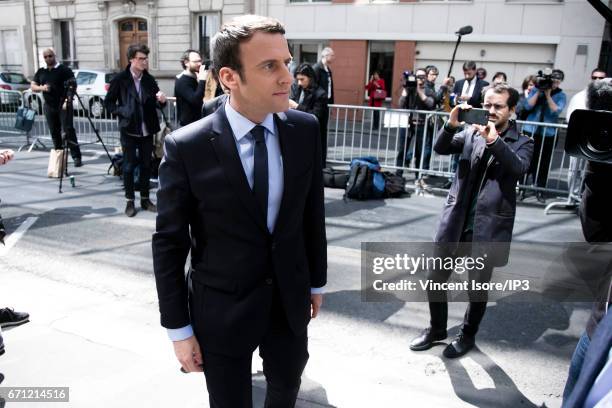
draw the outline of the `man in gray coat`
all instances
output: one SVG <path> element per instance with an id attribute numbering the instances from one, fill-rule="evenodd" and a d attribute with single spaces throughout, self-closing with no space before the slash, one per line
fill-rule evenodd
<path id="1" fill-rule="evenodd" d="M 460 154 L 460 161 L 442 213 L 435 240 L 440 247 L 444 247 L 455 256 L 464 256 L 474 252 L 476 245 L 492 250 L 483 270 L 477 273 L 470 271 L 469 279 L 484 282 L 490 281 L 493 267 L 506 265 L 508 258 L 516 208 L 516 183 L 528 171 L 533 152 L 533 140 L 518 132 L 515 121 L 510 120 L 519 98 L 519 93 L 505 82 L 483 89 L 484 100 L 483 107 L 489 111 L 489 122 L 486 126 L 478 125 L 465 126 L 460 132 L 459 110 L 472 108 L 465 104 L 456 106 L 451 112 L 448 122 L 440 131 L 434 149 L 440 155 Z M 443 353 L 446 358 L 455 358 L 463 355 L 473 348 L 477 331 L 486 309 L 487 292 L 468 292 L 470 302 L 465 315 L 461 332 L 445 349 Z M 431 318 L 431 325 L 411 342 L 410 348 L 417 351 L 429 349 L 435 341 L 446 339 L 448 308 L 445 291 L 428 292 Z M 452 270 L 430 271 L 430 279 L 441 282 L 448 280 Z"/>

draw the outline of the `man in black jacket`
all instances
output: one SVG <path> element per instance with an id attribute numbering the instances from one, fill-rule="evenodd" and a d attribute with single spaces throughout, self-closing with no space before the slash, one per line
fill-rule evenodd
<path id="1" fill-rule="evenodd" d="M 147 71 L 149 48 L 145 45 L 140 44 L 129 46 L 127 53 L 129 63 L 126 69 L 112 79 L 105 101 L 107 111 L 118 117 L 121 136 L 121 143 L 124 155 L 123 177 L 127 202 L 125 212 L 128 217 L 133 217 L 136 213 L 134 202 L 135 198 L 134 189 L 134 168 L 140 164 L 139 185 L 142 210 L 157 212 L 156 206 L 149 200 L 149 181 L 151 173 L 151 160 L 153 144 L 153 135 L 161 130 L 156 109 L 158 103 L 165 105 L 166 97 L 159 89 L 157 82 Z"/>
<path id="2" fill-rule="evenodd" d="M 207 75 L 206 67 L 202 63 L 202 59 L 200 53 L 195 50 L 191 49 L 184 52 L 181 61 L 184 71 L 179 75 L 175 81 L 174 93 L 176 98 L 177 106 L 177 112 L 180 126 L 184 126 L 201 118 L 203 101 Z"/>
<path id="3" fill-rule="evenodd" d="M 51 133 L 54 149 L 58 150 L 63 149 L 62 136 L 62 128 L 76 168 L 82 166 L 82 157 L 75 130 L 73 124 L 73 117 L 68 117 L 65 103 L 66 99 L 66 81 L 74 78 L 74 74 L 70 68 L 57 62 L 55 53 L 53 49 L 49 48 L 43 50 L 43 58 L 45 59 L 46 67 L 42 67 L 36 72 L 31 85 L 32 92 L 42 92 L 45 103 L 44 106 L 44 114 Z"/>
<path id="4" fill-rule="evenodd" d="M 230 96 L 217 111 L 203 119 L 174 132 L 165 139 L 165 154 L 160 168 L 156 230 L 153 236 L 153 261 L 162 323 L 172 341 L 177 358 L 185 371 L 204 371 L 211 408 L 246 408 L 252 406 L 251 354 L 259 347 L 267 384 L 265 407 L 294 407 L 299 389 L 301 375 L 308 359 L 307 329 L 310 319 L 316 316 L 322 302 L 322 288 L 326 283 L 326 243 L 319 127 L 312 115 L 289 108 L 289 93 L 292 77 L 287 66 L 291 59 L 282 24 L 275 19 L 246 15 L 226 23 L 213 39 L 215 76 L 230 90 Z M 184 277 L 184 265 L 190 251 L 192 290 L 190 297 Z"/>
<path id="5" fill-rule="evenodd" d="M 453 88 L 453 92 L 456 96 L 455 100 L 453 101 L 456 106 L 462 103 L 466 103 L 472 107 L 477 108 L 481 108 L 482 98 L 482 90 L 490 84 L 476 75 L 477 73 L 476 63 L 473 61 L 466 61 L 463 66 L 464 79 L 458 80 Z"/>
<path id="6" fill-rule="evenodd" d="M 470 109 L 469 105 L 459 105 L 452 110 L 447 124 L 440 130 L 434 149 L 439 154 L 461 154 L 458 168 L 441 216 L 435 242 L 447 246 L 453 255 L 472 255 L 457 253 L 458 243 L 494 243 L 493 251 L 487 259 L 485 268 L 479 273 L 475 270 L 470 270 L 470 281 L 489 282 L 494 266 L 504 266 L 508 260 L 516 207 L 516 182 L 528 171 L 533 152 L 533 140 L 518 132 L 515 121 L 508 120 L 514 112 L 519 96 L 517 91 L 505 84 L 498 84 L 486 90 L 483 107 L 489 110 L 490 120 L 487 126 L 474 125 L 457 132 L 461 124 L 458 119 L 460 109 Z M 463 355 L 473 348 L 477 331 L 486 310 L 487 293 L 468 291 L 470 300 L 460 335 L 447 346 L 443 353 L 446 358 L 455 358 Z M 410 348 L 416 351 L 429 349 L 434 342 L 447 338 L 448 305 L 445 291 L 428 292 L 430 303 L 431 325 L 411 342 Z M 448 280 L 451 270 L 430 271 L 430 278 L 440 282 Z"/>

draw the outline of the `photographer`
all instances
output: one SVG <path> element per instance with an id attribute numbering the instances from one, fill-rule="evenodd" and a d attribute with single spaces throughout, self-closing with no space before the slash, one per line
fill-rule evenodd
<path id="1" fill-rule="evenodd" d="M 139 44 L 134 44 L 129 46 L 127 53 L 129 63 L 125 70 L 117 75 L 112 79 L 105 101 L 107 111 L 118 117 L 121 136 L 121 143 L 124 154 L 124 166 L 123 170 L 126 202 L 125 214 L 129 217 L 136 215 L 134 187 L 134 168 L 140 164 L 139 186 L 141 203 L 141 209 L 157 213 L 157 208 L 151 201 L 149 197 L 149 181 L 151 173 L 151 161 L 153 145 L 153 135 L 161 130 L 156 110 L 158 104 L 165 105 L 166 97 L 160 90 L 154 77 L 147 72 L 149 48 L 145 45 Z"/>
<path id="2" fill-rule="evenodd" d="M 518 132 L 516 124 L 511 118 L 519 98 L 518 92 L 503 82 L 485 89 L 483 107 L 489 111 L 489 121 L 486 126 L 478 125 L 466 126 L 460 131 L 459 110 L 472 108 L 466 104 L 455 107 L 451 112 L 448 121 L 440 131 L 434 149 L 440 155 L 460 154 L 461 158 L 440 219 L 435 239 L 436 244 L 464 243 L 468 246 L 486 245 L 495 242 L 496 256 L 489 257 L 485 268 L 481 271 L 472 270 L 469 274 L 470 281 L 489 282 L 494 267 L 507 265 L 516 209 L 516 184 L 520 177 L 528 170 L 533 152 L 533 140 Z M 443 353 L 446 358 L 460 357 L 473 348 L 480 323 L 486 311 L 487 293 L 468 291 L 470 302 L 465 314 L 463 326 L 459 335 L 446 348 Z M 434 342 L 447 338 L 448 305 L 446 291 L 433 291 L 428 293 L 431 325 L 411 342 L 410 349 L 417 351 L 430 349 Z M 449 280 L 451 269 L 430 271 L 430 278 L 439 282 Z M 453 256 L 461 256 L 456 249 L 449 248 Z"/>
<path id="3" fill-rule="evenodd" d="M 557 123 L 560 114 L 566 106 L 567 98 L 560 85 L 564 78 L 562 70 L 554 69 L 551 74 L 540 74 L 536 78 L 535 85 L 524 102 L 522 108 L 531 111 L 526 119 L 527 121 L 547 123 Z M 525 124 L 522 131 L 535 139 L 535 153 L 529 173 L 537 187 L 545 189 L 552 155 L 556 146 L 556 128 Z M 536 191 L 536 197 L 539 202 L 544 203 L 545 199 L 543 191 Z"/>
<path id="4" fill-rule="evenodd" d="M 606 315 L 610 313 L 610 307 L 612 300 L 612 284 L 609 280 L 601 285 L 607 295 L 604 299 L 593 304 L 592 311 L 585 330 L 578 342 L 570 363 L 568 377 L 563 394 L 563 407 L 568 407 L 582 406 L 594 386 L 592 381 L 603 367 L 607 358 L 607 350 L 593 350 L 592 343 L 597 333 L 604 334 L 597 329 Z M 580 216 L 583 234 L 587 242 L 595 243 L 612 242 L 612 213 L 609 209 L 609 202 L 608 197 L 610 182 L 612 178 L 612 164 L 589 161 L 587 167 L 584 182 L 584 189 L 580 206 Z M 612 79 L 594 78 L 586 90 L 586 103 L 588 109 L 597 110 L 612 111 Z M 591 373 L 585 373 L 583 367 L 587 353 L 603 353 L 604 361 L 596 358 L 591 360 L 592 364 L 588 369 Z M 607 332 L 612 334 L 612 330 L 608 325 Z M 612 341 L 609 337 L 608 344 Z M 604 74 L 601 70 L 597 72 Z"/>
<path id="5" fill-rule="evenodd" d="M 384 79 L 380 78 L 379 72 L 375 70 L 370 77 L 369 82 L 365 86 L 368 96 L 368 106 L 373 107 L 382 107 L 384 101 L 386 97 L 386 88 Z M 373 121 L 372 126 L 373 130 L 377 131 L 379 127 L 380 111 L 374 109 L 373 114 Z"/>
<path id="6" fill-rule="evenodd" d="M 72 117 L 68 117 L 66 103 L 66 82 L 71 79 L 74 80 L 74 74 L 70 68 L 57 62 L 55 53 L 52 48 L 46 48 L 43 52 L 43 57 L 47 66 L 40 69 L 36 72 L 31 85 L 32 92 L 42 92 L 44 100 L 44 112 L 47 123 L 49 127 L 55 151 L 63 149 L 62 138 L 62 128 L 63 130 L 76 168 L 82 166 L 82 158 L 75 131 Z"/>
<path id="7" fill-rule="evenodd" d="M 427 76 L 425 69 L 420 68 L 416 70 L 415 75 L 411 75 L 410 71 L 404 72 L 403 81 L 403 88 L 399 103 L 400 107 L 404 109 L 434 111 L 437 103 L 437 96 L 432 86 L 426 86 Z M 409 123 L 408 136 L 406 139 L 406 128 L 400 128 L 399 136 L 398 151 L 396 159 L 396 166 L 401 167 L 405 167 L 409 165 L 412 157 L 410 150 L 410 146 L 413 139 L 415 139 L 415 167 L 420 169 L 423 150 L 423 140 L 426 128 L 425 114 L 417 114 L 411 113 L 409 117 Z M 431 139 L 428 147 L 426 141 L 423 169 L 429 169 L 429 161 L 431 154 Z M 417 171 L 416 176 L 415 185 L 420 188 L 425 189 L 428 187 L 424 180 L 420 177 Z M 398 169 L 396 174 L 400 176 L 404 173 Z M 428 136 L 431 133 L 431 129 L 427 129 Z"/>

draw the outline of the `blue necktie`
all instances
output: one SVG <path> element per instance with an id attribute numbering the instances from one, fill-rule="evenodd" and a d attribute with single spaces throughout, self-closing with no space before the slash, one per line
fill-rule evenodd
<path id="1" fill-rule="evenodd" d="M 263 212 L 267 222 L 268 198 L 268 160 L 267 149 L 265 141 L 265 129 L 263 126 L 257 125 L 250 132 L 255 142 L 254 151 L 254 172 L 253 193 Z"/>

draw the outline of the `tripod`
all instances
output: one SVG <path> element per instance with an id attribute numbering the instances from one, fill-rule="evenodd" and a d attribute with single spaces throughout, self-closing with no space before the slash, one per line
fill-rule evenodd
<path id="1" fill-rule="evenodd" d="M 64 176 L 70 177 L 72 187 L 75 187 L 73 176 L 70 176 L 68 172 L 68 160 L 69 144 L 74 142 L 68 140 L 67 132 L 75 132 L 73 118 L 74 120 L 74 113 L 73 100 L 75 95 L 83 111 L 87 112 L 86 117 L 98 140 L 104 149 L 110 162 L 113 163 L 112 157 L 109 152 L 91 118 L 90 113 L 85 107 L 81 99 L 76 90 L 76 80 L 70 79 L 65 83 L 66 95 L 64 101 L 66 105 L 65 117 L 63 122 L 62 145 L 63 154 L 62 159 L 62 166 L 60 170 L 59 193 L 62 193 L 63 180 Z"/>

